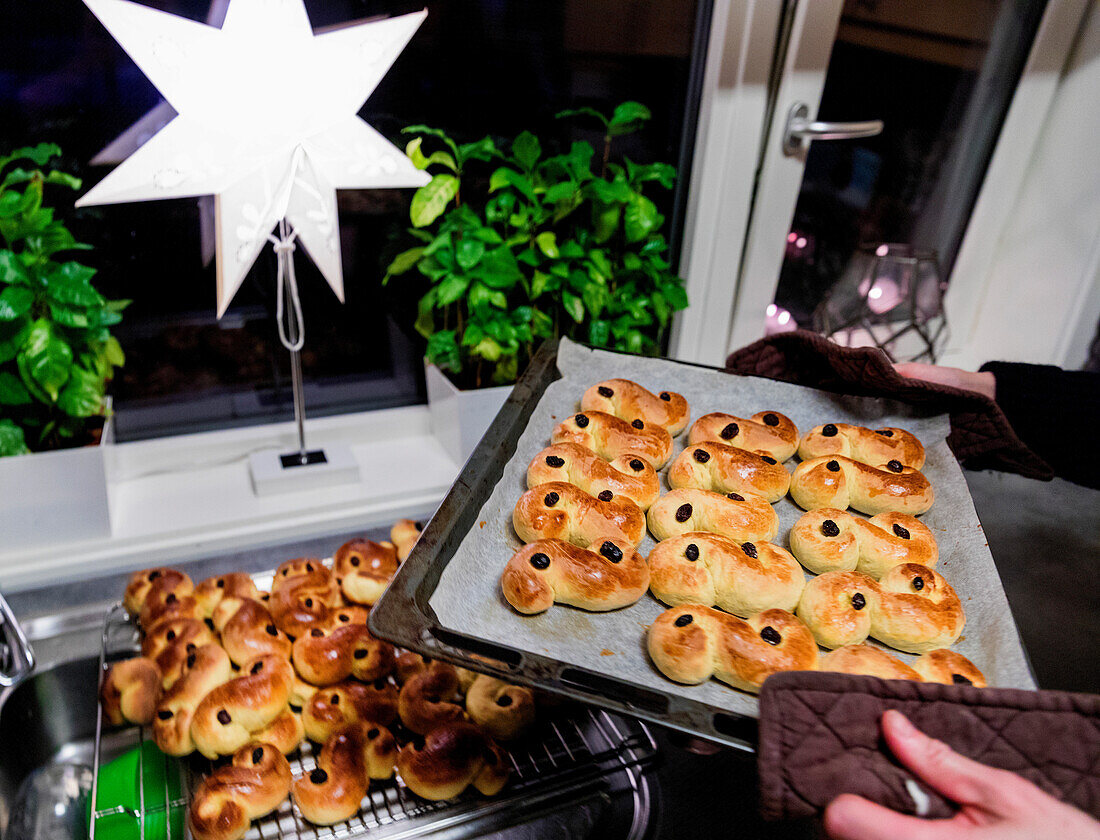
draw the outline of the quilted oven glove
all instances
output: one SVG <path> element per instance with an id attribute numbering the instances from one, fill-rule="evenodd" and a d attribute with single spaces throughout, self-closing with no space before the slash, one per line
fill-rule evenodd
<path id="1" fill-rule="evenodd" d="M 820 335 L 806 331 L 794 331 L 764 338 L 732 353 L 727 359 L 726 370 L 732 373 L 764 377 L 838 393 L 889 398 L 950 415 L 951 429 L 947 442 L 958 460 L 971 469 L 992 469 L 1016 473 L 1032 479 L 1049 480 L 1055 475 L 1051 466 L 1025 445 L 995 402 L 984 395 L 939 384 L 905 378 L 896 372 L 884 353 L 876 347 L 848 348 L 839 346 Z"/>
<path id="2" fill-rule="evenodd" d="M 951 817 L 955 806 L 897 764 L 880 738 L 880 718 L 887 709 L 901 710 L 918 729 L 978 762 L 1015 772 L 1061 800 L 1100 818 L 1100 696 L 1052 691 L 1032 691 L 912 682 L 824 672 L 791 672 L 774 675 L 765 682 L 761 692 L 758 758 L 762 815 L 767 819 L 794 819 L 820 815 L 828 803 L 842 793 L 856 794 L 900 812 L 932 818 Z"/>

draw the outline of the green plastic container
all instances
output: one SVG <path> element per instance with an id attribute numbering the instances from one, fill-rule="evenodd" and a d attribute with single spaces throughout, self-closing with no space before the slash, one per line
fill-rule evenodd
<path id="1" fill-rule="evenodd" d="M 139 775 L 144 777 L 144 798 L 145 810 L 144 833 L 145 840 L 164 840 L 168 838 L 166 804 L 183 800 L 181 774 L 178 761 L 161 753 L 151 741 L 146 741 L 141 749 L 135 748 L 111 762 L 100 767 L 96 811 L 101 812 L 123 806 L 127 811 L 103 815 L 96 819 L 96 840 L 139 840 L 141 833 L 138 817 L 134 814 L 140 810 Z M 171 838 L 184 838 L 184 805 L 171 807 Z M 89 795 L 88 819 L 90 836 L 91 804 Z M 139 774 L 139 755 L 141 760 L 141 770 Z"/>

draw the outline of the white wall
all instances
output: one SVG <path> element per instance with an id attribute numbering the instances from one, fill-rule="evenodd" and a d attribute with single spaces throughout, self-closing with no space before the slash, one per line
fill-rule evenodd
<path id="1" fill-rule="evenodd" d="M 990 359 L 1051 363 L 1074 369 L 1081 366 L 1100 317 L 1100 62 L 1100 0 L 1092 0 L 1063 73 L 1008 221 L 1000 234 L 985 282 L 969 288 L 981 301 L 958 301 L 960 308 L 977 312 L 972 324 L 951 322 L 963 345 L 942 362 L 972 368 Z M 948 318 L 953 314 L 948 296 Z"/>

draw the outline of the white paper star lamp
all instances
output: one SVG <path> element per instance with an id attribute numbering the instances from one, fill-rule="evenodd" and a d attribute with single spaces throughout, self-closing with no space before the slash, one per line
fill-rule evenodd
<path id="1" fill-rule="evenodd" d="M 422 187 L 429 179 L 406 156 L 356 115 L 427 15 L 427 11 L 345 27 L 319 35 L 313 33 L 302 0 L 232 0 L 220 29 L 123 0 L 84 0 L 178 114 L 79 201 L 78 206 L 209 195 L 215 195 L 217 311 L 221 318 L 277 223 L 285 219 L 341 301 L 344 297 L 335 189 Z"/>

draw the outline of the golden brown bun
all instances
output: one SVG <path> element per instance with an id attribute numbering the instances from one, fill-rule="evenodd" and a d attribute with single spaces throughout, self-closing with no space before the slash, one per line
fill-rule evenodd
<path id="1" fill-rule="evenodd" d="M 335 554 L 333 570 L 345 598 L 351 603 L 369 605 L 376 603 L 389 584 L 398 567 L 397 549 L 391 543 L 379 543 L 365 539 L 355 539 L 341 546 Z"/>
<path id="2" fill-rule="evenodd" d="M 891 568 L 902 563 L 915 563 L 932 568 L 938 560 L 938 547 L 931 530 L 917 519 L 903 513 L 884 513 L 873 517 L 868 521 L 835 508 L 822 508 L 804 513 L 793 527 L 789 539 L 792 554 L 809 570 L 818 574 L 830 571 L 859 571 L 878 579 Z"/>
<path id="3" fill-rule="evenodd" d="M 565 481 L 594 496 L 606 491 L 612 492 L 614 496 L 629 498 L 645 511 L 660 495 L 660 481 L 655 469 L 644 458 L 625 456 L 607 462 L 577 443 L 563 443 L 543 449 L 530 463 L 527 472 L 527 484 L 529 488 L 553 481 Z"/>
<path id="4" fill-rule="evenodd" d="M 313 742 L 324 743 L 338 729 L 347 724 L 362 721 L 372 721 L 389 727 L 398 717 L 398 688 L 382 678 L 369 685 L 349 680 L 317 691 L 303 710 L 302 716 L 306 735 Z"/>
<path id="5" fill-rule="evenodd" d="M 661 497 L 650 509 L 647 515 L 649 530 L 658 541 L 692 532 L 705 531 L 719 534 L 741 542 L 773 541 L 778 531 L 778 518 L 772 506 L 764 499 L 758 496 L 733 493 L 725 495 L 709 491 L 685 488 L 673 490 Z"/>
<path id="6" fill-rule="evenodd" d="M 628 455 L 642 458 L 658 470 L 668 461 L 672 451 L 672 436 L 660 426 L 647 426 L 640 420 L 629 422 L 621 420 L 613 415 L 598 411 L 576 413 L 560 423 L 552 431 L 551 440 L 553 444 L 576 443 L 587 448 L 606 461 L 611 461 Z"/>
<path id="7" fill-rule="evenodd" d="M 828 572 L 808 581 L 796 612 L 812 631 L 819 644 L 830 649 L 862 642 L 869 636 L 897 649 L 913 653 L 922 653 L 953 644 L 961 633 L 965 623 L 963 607 L 955 591 L 936 571 L 917 564 L 901 564 L 890 569 L 880 581 L 858 572 Z"/>
<path id="8" fill-rule="evenodd" d="M 269 744 L 253 741 L 241 747 L 234 755 L 231 764 L 219 768 L 201 781 L 192 796 L 188 811 L 188 822 L 194 840 L 238 840 L 246 834 L 252 821 L 275 810 L 287 798 L 292 778 L 290 767 L 283 755 Z"/>
<path id="9" fill-rule="evenodd" d="M 852 674 L 873 676 L 884 679 L 896 679 L 920 681 L 921 677 L 914 669 L 897 658 L 870 644 L 862 643 L 846 645 L 823 655 L 820 660 L 819 670 Z"/>
<path id="10" fill-rule="evenodd" d="M 240 666 L 262 655 L 275 655 L 288 660 L 291 653 L 291 642 L 286 633 L 278 628 L 272 615 L 262 602 L 250 599 L 242 600 L 226 597 L 215 610 L 215 624 L 227 614 L 231 615 L 221 628 L 222 643 L 233 662 Z"/>
<path id="11" fill-rule="evenodd" d="M 204 617 L 211 617 L 219 603 L 225 598 L 230 597 L 245 599 L 260 600 L 261 594 L 252 579 L 248 574 L 238 572 L 214 576 L 205 580 L 195 587 L 194 596 L 202 609 Z"/>
<path id="12" fill-rule="evenodd" d="M 172 687 L 181 674 L 185 661 L 190 653 L 200 646 L 218 641 L 206 622 L 193 618 L 178 618 L 159 622 L 153 630 L 146 634 L 142 642 L 142 654 L 156 662 L 162 677 L 162 687 L 166 690 Z"/>
<path id="13" fill-rule="evenodd" d="M 979 688 L 987 687 L 986 677 L 970 660 L 958 653 L 945 649 L 936 649 L 923 654 L 914 661 L 913 668 L 925 681 L 952 684 L 972 685 Z"/>
<path id="14" fill-rule="evenodd" d="M 643 558 L 627 543 L 607 540 L 589 550 L 555 539 L 537 541 L 521 548 L 509 561 L 501 577 L 501 588 L 506 599 L 519 612 L 529 614 L 543 612 L 556 602 L 594 611 L 609 611 L 633 604 L 644 594 L 649 585 L 649 570 Z"/>
<path id="15" fill-rule="evenodd" d="M 934 489 L 922 473 L 893 461 L 880 468 L 864 464 L 842 456 L 828 456 L 801 462 L 796 468 L 791 480 L 790 493 L 795 502 L 807 510 L 828 507 L 843 509 L 850 507 L 869 515 L 891 512 L 919 515 L 930 509 L 934 501 Z"/>
<path id="16" fill-rule="evenodd" d="M 635 503 L 625 496 L 616 497 L 611 491 L 603 491 L 599 497 L 589 495 L 574 485 L 564 482 L 550 482 L 530 489 L 520 497 L 513 511 L 513 524 L 518 536 L 525 543 L 554 538 L 586 548 L 605 539 L 611 539 L 637 547 L 645 536 L 646 524 L 645 514 Z"/>
<path id="17" fill-rule="evenodd" d="M 159 593 L 163 595 L 173 591 L 178 597 L 190 596 L 194 590 L 193 582 L 185 573 L 173 569 L 161 567 L 139 571 L 132 573 L 125 590 L 123 603 L 128 613 L 135 617 L 139 616 L 149 595 Z"/>
<path id="18" fill-rule="evenodd" d="M 401 688 L 398 699 L 398 709 L 401 722 L 411 731 L 422 735 L 443 724 L 466 720 L 466 714 L 456 701 L 458 697 L 459 681 L 456 669 L 448 664 L 436 661 L 431 663 L 427 669 L 408 680 Z"/>
<path id="19" fill-rule="evenodd" d="M 370 633 L 366 623 L 369 612 L 365 607 L 352 607 L 334 608 L 324 624 L 314 627 L 302 637 L 295 640 L 292 651 L 293 662 L 297 672 L 306 682 L 320 686 L 332 685 L 352 677 L 367 682 L 386 677 L 393 672 L 395 657 L 393 646 L 378 639 Z"/>
<path id="20" fill-rule="evenodd" d="M 331 825 L 348 819 L 358 812 L 362 800 L 367 792 L 371 778 L 387 778 L 392 776 L 397 754 L 397 744 L 391 732 L 378 723 L 360 722 L 346 725 L 336 730 L 322 747 L 314 770 L 296 778 L 292 785 L 292 796 L 302 814 L 309 822 L 319 825 Z"/>
<path id="21" fill-rule="evenodd" d="M 772 504 L 786 495 L 790 484 L 790 473 L 771 456 L 760 455 L 720 443 L 702 442 L 688 447 L 674 460 L 668 472 L 669 486 L 674 489 L 691 488 L 713 491 L 724 495 L 731 492 L 760 496 Z"/>
<path id="22" fill-rule="evenodd" d="M 126 723 L 146 725 L 153 720 L 154 712 L 161 695 L 161 674 L 155 662 L 147 657 L 136 657 L 112 664 L 100 689 L 100 700 L 106 721 L 117 726 Z"/>
<path id="23" fill-rule="evenodd" d="M 581 403 L 582 412 L 599 411 L 611 414 L 629 423 L 637 419 L 643 421 L 646 426 L 659 426 L 674 436 L 685 428 L 690 418 L 690 410 L 687 400 L 678 393 L 663 391 L 657 396 L 637 383 L 624 379 L 610 379 L 592 386 L 584 393 Z"/>
<path id="24" fill-rule="evenodd" d="M 400 651 L 396 656 L 393 676 L 399 686 L 403 685 L 415 675 L 427 669 L 430 661 L 421 655 L 411 651 Z"/>
<path id="25" fill-rule="evenodd" d="M 469 688 L 466 695 L 466 709 L 471 719 L 487 734 L 500 741 L 511 741 L 523 736 L 535 721 L 536 703 L 533 690 L 525 687 L 513 685 L 487 675 L 478 675 Z"/>
<path id="26" fill-rule="evenodd" d="M 494 742 L 473 724 L 458 722 L 437 728 L 425 737 L 423 743 L 413 742 L 402 748 L 397 758 L 397 767 L 402 779 L 413 793 L 428 800 L 443 800 L 455 797 L 472 784 L 483 795 L 496 795 L 506 784 L 509 772 L 507 756 Z"/>
<path id="27" fill-rule="evenodd" d="M 252 733 L 264 728 L 282 714 L 287 708 L 293 681 L 293 672 L 289 663 L 280 657 L 270 655 L 261 657 L 241 669 L 241 675 L 215 688 L 198 703 L 191 725 L 191 736 L 197 749 L 208 758 L 231 754 L 252 739 Z"/>
<path id="28" fill-rule="evenodd" d="M 832 423 L 815 427 L 802 438 L 798 450 L 801 460 L 807 460 L 832 455 L 841 455 L 869 465 L 881 465 L 895 459 L 905 466 L 918 470 L 923 467 L 925 460 L 925 449 L 916 437 L 902 429 L 891 427 L 874 430 L 860 426 L 841 423 Z"/>
<path id="29" fill-rule="evenodd" d="M 400 519 L 391 527 L 390 540 L 396 549 L 399 562 L 403 562 L 407 558 L 413 547 L 418 540 L 423 529 L 422 523 L 408 519 Z"/>
<path id="30" fill-rule="evenodd" d="M 145 633 L 153 633 L 160 624 L 181 619 L 203 619 L 203 611 L 197 600 L 191 595 L 180 596 L 176 591 L 167 591 L 153 587 L 146 598 L 138 618 L 138 623 Z"/>
<path id="31" fill-rule="evenodd" d="M 805 584 L 804 574 L 798 562 L 785 550 L 768 542 L 740 543 L 720 535 L 704 532 L 692 532 L 658 543 L 649 556 L 650 591 L 659 600 L 671 606 L 687 603 L 715 606 L 744 618 L 767 609 L 776 608 L 794 612 Z"/>
<path id="32" fill-rule="evenodd" d="M 324 624 L 328 621 L 330 609 L 338 606 L 343 602 L 340 589 L 332 572 L 315 559 L 304 558 L 285 562 L 277 569 L 273 581 L 272 591 L 268 605 L 277 627 L 293 639 L 298 639 L 314 627 Z"/>
<path id="33" fill-rule="evenodd" d="M 699 418 L 693 425 L 689 434 L 689 443 L 693 445 L 707 441 L 717 442 L 760 454 L 766 454 L 781 463 L 790 458 L 798 448 L 799 432 L 794 423 L 784 415 L 773 411 L 763 411 L 747 419 L 724 413 L 711 413 Z"/>
<path id="34" fill-rule="evenodd" d="M 161 751 L 171 756 L 180 757 L 192 753 L 195 748 L 191 735 L 191 726 L 195 711 L 199 704 L 212 690 L 234 678 L 230 659 L 222 647 L 213 642 L 201 646 L 187 656 L 180 677 L 161 699 L 152 722 L 152 733 L 154 741 Z"/>
<path id="35" fill-rule="evenodd" d="M 649 654 L 656 668 L 669 679 L 685 684 L 699 684 L 713 677 L 743 690 L 756 693 L 767 677 L 780 671 L 816 669 L 818 655 L 817 647 L 809 630 L 793 615 L 783 610 L 767 610 L 746 620 L 695 603 L 670 608 L 660 615 L 649 630 L 647 640 Z"/>
<path id="36" fill-rule="evenodd" d="M 301 714 L 288 707 L 274 720 L 266 726 L 253 733 L 254 740 L 269 744 L 285 755 L 289 755 L 297 750 L 305 739 L 304 725 Z"/>

